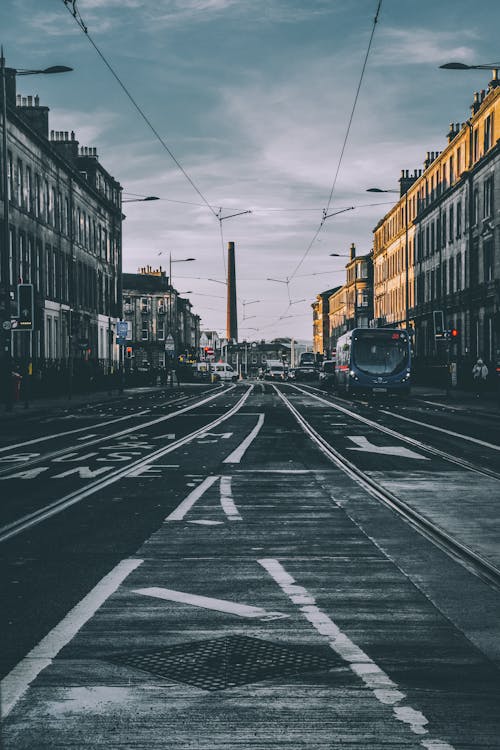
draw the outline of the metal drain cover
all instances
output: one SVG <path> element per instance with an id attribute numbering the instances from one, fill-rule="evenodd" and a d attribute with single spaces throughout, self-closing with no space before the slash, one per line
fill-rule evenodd
<path id="1" fill-rule="evenodd" d="M 235 635 L 221 638 L 191 642 L 161 649 L 142 651 L 130 651 L 126 653 L 106 656 L 106 660 L 116 664 L 133 667 L 159 677 L 187 684 L 209 691 L 222 690 L 268 679 L 300 674 L 316 670 L 326 670 L 339 665 L 339 660 L 328 647 L 291 646 L 279 644 L 252 637 Z"/>

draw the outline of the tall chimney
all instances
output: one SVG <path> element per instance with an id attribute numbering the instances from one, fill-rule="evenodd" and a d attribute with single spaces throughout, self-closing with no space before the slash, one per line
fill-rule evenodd
<path id="1" fill-rule="evenodd" d="M 235 249 L 234 242 L 228 242 L 228 259 L 227 282 L 227 314 L 226 337 L 230 342 L 232 340 L 237 342 L 238 338 L 237 311 L 236 279 L 235 266 Z"/>
<path id="2" fill-rule="evenodd" d="M 355 243 L 351 243 L 350 250 L 350 261 L 352 261 L 355 259 L 356 255 L 356 248 Z"/>

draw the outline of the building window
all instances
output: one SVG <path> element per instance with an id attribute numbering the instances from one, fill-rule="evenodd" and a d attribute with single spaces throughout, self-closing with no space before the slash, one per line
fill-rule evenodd
<path id="1" fill-rule="evenodd" d="M 487 282 L 492 281 L 494 277 L 494 243 L 490 240 L 484 243 L 483 248 L 484 281 Z"/>
<path id="2" fill-rule="evenodd" d="M 448 240 L 450 242 L 452 242 L 453 238 L 454 226 L 454 208 L 453 204 L 451 204 L 449 210 L 449 219 Z"/>
<path id="3" fill-rule="evenodd" d="M 493 216 L 494 209 L 494 205 L 493 176 L 492 176 L 485 180 L 483 188 L 483 217 L 485 218 Z"/>
<path id="4" fill-rule="evenodd" d="M 485 118 L 484 127 L 484 152 L 491 148 L 492 144 L 493 128 L 493 112 Z"/>
<path id="5" fill-rule="evenodd" d="M 160 319 L 157 323 L 157 339 L 160 340 L 164 340 L 165 336 L 165 332 L 164 321 Z"/>
<path id="6" fill-rule="evenodd" d="M 462 287 L 462 262 L 461 253 L 458 253 L 456 257 L 456 290 L 459 291 Z"/>
<path id="7" fill-rule="evenodd" d="M 443 211 L 441 226 L 442 228 L 442 244 L 443 248 L 446 244 L 446 240 L 447 234 L 446 230 L 447 228 L 447 221 L 446 210 Z"/>
<path id="8" fill-rule="evenodd" d="M 26 194 L 26 207 L 29 213 L 33 213 L 33 197 L 32 174 L 31 169 L 28 165 L 26 168 L 26 180 L 25 184 Z"/>
<path id="9" fill-rule="evenodd" d="M 16 279 L 15 266 L 16 268 L 15 236 L 14 231 L 11 227 L 9 230 L 9 282 L 10 286 L 14 286 L 14 280 Z"/>
<path id="10" fill-rule="evenodd" d="M 454 259 L 452 256 L 449 261 L 449 276 L 448 281 L 449 293 L 453 293 L 454 289 Z"/>
<path id="11" fill-rule="evenodd" d="M 479 192 L 475 188 L 473 196 L 473 208 L 472 225 L 475 226 L 477 225 L 479 218 Z"/>
<path id="12" fill-rule="evenodd" d="M 149 331 L 148 322 L 147 320 L 143 320 L 141 326 L 141 339 L 144 340 L 148 340 L 149 336 Z"/>
<path id="13" fill-rule="evenodd" d="M 462 228 L 462 205 L 461 201 L 459 201 L 456 206 L 456 238 L 459 238 L 461 236 Z"/>
<path id="14" fill-rule="evenodd" d="M 479 130 L 480 129 L 476 128 L 473 133 L 473 158 L 474 162 L 478 160 L 479 156 Z"/>
<path id="15" fill-rule="evenodd" d="M 50 223 L 50 215 L 51 211 L 50 200 L 50 191 L 48 181 L 44 181 L 44 214 L 43 218 L 47 224 Z"/>
<path id="16" fill-rule="evenodd" d="M 140 301 L 140 309 L 141 313 L 148 313 L 149 311 L 149 301 L 148 297 L 142 297 Z"/>
<path id="17" fill-rule="evenodd" d="M 17 192 L 16 197 L 18 207 L 24 207 L 24 187 L 23 170 L 23 166 L 21 160 L 17 160 L 17 178 L 16 182 L 17 186 Z"/>

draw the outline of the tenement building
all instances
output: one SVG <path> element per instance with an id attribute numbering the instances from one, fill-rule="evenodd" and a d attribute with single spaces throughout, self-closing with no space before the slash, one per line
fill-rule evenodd
<path id="1" fill-rule="evenodd" d="M 355 244 L 352 242 L 349 253 L 349 260 L 346 266 L 346 283 L 341 287 L 331 290 L 328 302 L 328 313 L 329 347 L 332 352 L 336 349 L 336 344 L 338 337 L 350 329 L 367 327 L 372 323 L 373 315 L 373 275 L 372 252 L 357 257 Z"/>
<path id="2" fill-rule="evenodd" d="M 448 142 L 442 152 L 428 152 L 422 172 L 404 173 L 401 179 L 401 198 L 374 230 L 374 318 L 377 325 L 410 325 L 415 331 L 414 347 L 417 360 L 430 362 L 449 357 L 449 353 L 435 334 L 442 320 L 445 329 L 455 327 L 459 332 L 457 348 L 451 355 L 466 365 L 478 355 L 493 363 L 500 358 L 500 240 L 499 236 L 500 122 L 500 85 L 495 71 L 487 90 L 475 94 L 469 119 L 464 123 L 452 123 L 448 135 Z"/>
<path id="3" fill-rule="evenodd" d="M 333 294 L 339 290 L 339 286 L 320 293 L 316 296 L 316 300 L 312 303 L 313 315 L 313 352 L 318 355 L 324 355 L 328 357 L 330 353 L 329 313 L 329 300 Z"/>
<path id="4" fill-rule="evenodd" d="M 123 273 L 123 315 L 128 324 L 128 339 L 126 347 L 126 355 L 128 359 L 127 369 L 165 368 L 173 359 L 186 354 L 198 356 L 200 337 L 200 318 L 192 312 L 192 306 L 188 299 L 181 298 L 178 293 L 171 285 L 165 271 L 161 268 L 155 269 L 150 266 L 139 268 L 138 274 Z"/>
<path id="5" fill-rule="evenodd" d="M 41 105 L 37 97 L 16 95 L 16 70 L 6 68 L 6 104 L 7 126 L 3 141 L 7 144 L 1 155 L 3 175 L 0 216 L 2 221 L 0 278 L 3 322 L 17 316 L 18 283 L 33 285 L 34 301 L 34 317 L 23 331 L 16 327 L 4 337 L 2 351 L 20 362 L 31 360 L 35 367 L 62 366 L 71 360 L 73 368 L 100 360 L 106 371 L 118 357 L 118 347 L 114 345 L 115 326 L 120 310 L 120 285 L 122 220 L 121 203 L 121 186 L 101 165 L 95 148 L 80 147 L 73 132 L 49 131 L 49 108 Z"/>

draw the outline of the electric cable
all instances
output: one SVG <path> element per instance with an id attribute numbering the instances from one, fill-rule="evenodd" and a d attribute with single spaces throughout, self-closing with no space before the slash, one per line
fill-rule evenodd
<path id="1" fill-rule="evenodd" d="M 154 126 L 151 121 L 134 98 L 100 49 L 89 34 L 88 28 L 85 24 L 76 4 L 78 0 L 62 0 L 69 13 L 75 20 L 77 24 L 126 95 L 141 117 L 189 183 L 205 204 L 217 219 L 217 214 L 206 198 L 183 167 L 165 141 Z"/>

